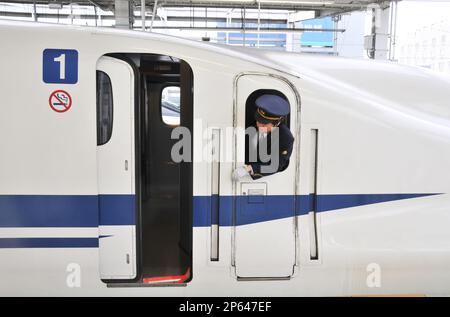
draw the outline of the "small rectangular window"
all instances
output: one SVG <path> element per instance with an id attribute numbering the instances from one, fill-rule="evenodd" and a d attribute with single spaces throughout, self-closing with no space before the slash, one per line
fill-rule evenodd
<path id="1" fill-rule="evenodd" d="M 180 87 L 176 86 L 167 86 L 162 90 L 161 97 L 161 114 L 163 122 L 168 125 L 180 125 Z"/>
<path id="2" fill-rule="evenodd" d="M 111 81 L 108 75 L 101 71 L 97 71 L 97 94 L 96 98 L 97 108 L 97 145 L 102 145 L 107 143 L 111 137 L 112 133 L 113 121 L 113 97 Z"/>

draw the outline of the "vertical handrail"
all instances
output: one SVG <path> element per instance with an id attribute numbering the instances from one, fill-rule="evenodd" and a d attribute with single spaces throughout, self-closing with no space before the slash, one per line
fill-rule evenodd
<path id="1" fill-rule="evenodd" d="M 310 260 L 317 260 L 319 255 L 318 253 L 317 230 L 316 218 L 317 206 L 317 200 L 318 194 L 317 185 L 318 163 L 318 137 L 319 139 L 318 129 L 311 129 L 310 146 L 310 179 L 309 185 L 310 187 L 309 191 L 310 197 L 308 198 L 312 199 L 312 210 L 309 211 L 308 216 L 308 221 L 310 241 Z"/>
<path id="2" fill-rule="evenodd" d="M 220 129 L 212 129 L 211 142 L 211 153 L 212 157 L 211 164 L 211 232 L 211 261 L 219 261 L 219 235 L 220 225 L 219 221 L 220 195 Z"/>

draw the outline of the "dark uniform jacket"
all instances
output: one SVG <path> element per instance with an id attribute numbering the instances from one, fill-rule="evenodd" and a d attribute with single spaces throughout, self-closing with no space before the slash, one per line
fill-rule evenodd
<path id="1" fill-rule="evenodd" d="M 278 126 L 279 132 L 279 160 L 278 169 L 270 173 L 262 172 L 261 167 L 265 165 L 270 165 L 271 161 L 265 162 L 260 158 L 259 147 L 257 150 L 258 155 L 257 162 L 249 162 L 249 147 L 253 146 L 251 141 L 247 138 L 246 159 L 246 164 L 251 165 L 253 172 L 252 178 L 256 179 L 283 171 L 287 168 L 289 164 L 289 160 L 292 153 L 294 141 L 294 138 L 289 128 L 283 123 Z M 272 134 L 268 132 L 267 137 L 267 151 L 266 149 L 268 155 L 271 155 L 271 144 Z"/>

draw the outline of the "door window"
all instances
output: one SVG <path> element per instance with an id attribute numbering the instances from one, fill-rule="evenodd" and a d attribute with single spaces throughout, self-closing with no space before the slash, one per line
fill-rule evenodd
<path id="1" fill-rule="evenodd" d="M 168 125 L 180 125 L 180 87 L 176 86 L 167 86 L 162 90 L 161 97 L 161 114 L 163 122 Z"/>
<path id="2" fill-rule="evenodd" d="M 111 81 L 110 77 L 106 73 L 102 71 L 97 71 L 97 95 L 96 99 L 97 107 L 97 145 L 102 145 L 107 143 L 111 137 L 112 133 L 113 121 L 113 97 Z"/>

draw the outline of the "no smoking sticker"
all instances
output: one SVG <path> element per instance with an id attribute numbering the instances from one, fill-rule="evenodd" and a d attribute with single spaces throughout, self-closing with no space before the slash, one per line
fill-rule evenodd
<path id="1" fill-rule="evenodd" d="M 72 99 L 70 95 L 70 94 L 63 90 L 57 90 L 53 92 L 52 92 L 49 98 L 49 104 L 51 108 L 55 111 L 60 113 L 65 112 L 69 110 L 72 104 Z"/>

